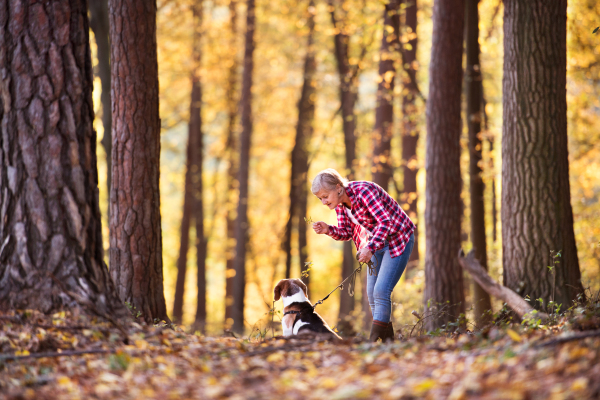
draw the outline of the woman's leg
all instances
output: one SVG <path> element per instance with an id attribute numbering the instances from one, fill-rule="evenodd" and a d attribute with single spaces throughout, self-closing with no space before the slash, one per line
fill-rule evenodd
<path id="1" fill-rule="evenodd" d="M 371 306 L 373 312 L 373 320 L 385 323 L 389 323 L 391 316 L 391 294 L 394 288 L 400 279 L 405 269 L 414 245 L 414 237 L 412 234 L 403 254 L 395 258 L 391 258 L 388 248 L 386 246 L 380 265 L 377 278 L 373 285 L 372 291 L 368 298 L 374 302 Z"/>
<path id="2" fill-rule="evenodd" d="M 374 290 L 385 253 L 388 251 L 387 241 L 385 247 L 375 252 L 371 260 L 375 269 L 372 275 L 369 272 L 369 268 L 367 268 L 367 294 L 371 311 L 373 317 L 375 310 L 375 302 L 373 294 Z"/>

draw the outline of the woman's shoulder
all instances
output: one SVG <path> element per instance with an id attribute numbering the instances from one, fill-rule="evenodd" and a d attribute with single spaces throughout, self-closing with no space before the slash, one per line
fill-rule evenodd
<path id="1" fill-rule="evenodd" d="M 379 185 L 373 182 L 367 181 L 352 181 L 348 184 L 353 191 L 357 195 L 364 195 L 369 193 L 378 192 L 384 190 Z"/>

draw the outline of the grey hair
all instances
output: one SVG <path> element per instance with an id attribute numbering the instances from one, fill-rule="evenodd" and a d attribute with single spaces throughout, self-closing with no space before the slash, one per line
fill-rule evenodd
<path id="1" fill-rule="evenodd" d="M 348 183 L 348 180 L 342 177 L 340 173 L 334 169 L 328 168 L 318 173 L 313 180 L 311 190 L 314 195 L 323 189 L 327 191 L 331 191 L 335 189 L 338 184 L 343 187 L 347 187 Z"/>

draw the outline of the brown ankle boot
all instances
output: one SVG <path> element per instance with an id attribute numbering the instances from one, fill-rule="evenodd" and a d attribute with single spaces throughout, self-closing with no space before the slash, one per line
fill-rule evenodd
<path id="1" fill-rule="evenodd" d="M 393 327 L 393 323 L 390 321 L 387 326 L 385 333 L 385 337 L 381 338 L 383 342 L 390 341 L 392 342 L 395 341 L 395 336 Z"/>
<path id="2" fill-rule="evenodd" d="M 382 339 L 383 342 L 386 338 L 386 334 L 388 329 L 388 323 L 376 320 L 373 320 L 373 322 L 370 334 L 369 340 L 372 342 L 377 342 L 378 339 Z"/>

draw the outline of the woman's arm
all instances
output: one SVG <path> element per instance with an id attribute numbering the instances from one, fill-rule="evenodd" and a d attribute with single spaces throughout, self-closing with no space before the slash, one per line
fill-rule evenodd
<path id="1" fill-rule="evenodd" d="M 336 240 L 341 241 L 348 241 L 352 239 L 352 224 L 344 213 L 336 209 L 336 211 L 338 222 L 337 226 L 328 225 L 323 222 L 317 222 L 313 224 L 313 228 L 316 233 L 322 234 L 326 234 Z"/>

